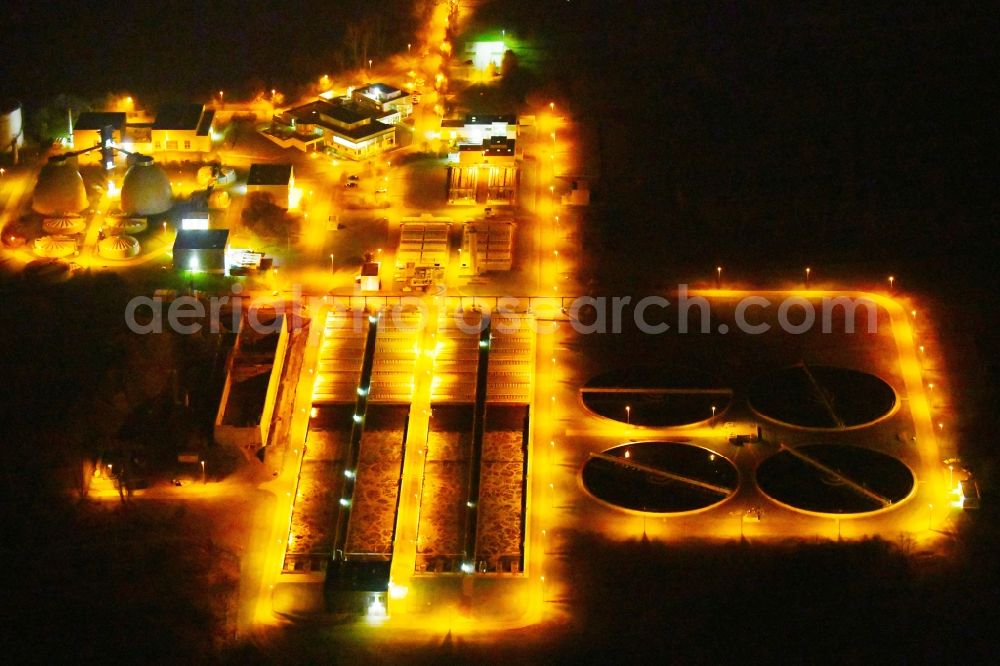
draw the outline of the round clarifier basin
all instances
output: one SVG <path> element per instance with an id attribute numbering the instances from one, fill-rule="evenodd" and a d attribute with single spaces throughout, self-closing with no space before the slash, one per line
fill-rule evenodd
<path id="1" fill-rule="evenodd" d="M 854 514 L 867 513 L 888 508 L 908 497 L 913 489 L 915 481 L 912 471 L 902 462 L 893 456 L 861 447 L 830 444 L 810 444 L 797 447 L 793 450 L 785 449 L 763 461 L 756 470 L 756 481 L 762 491 L 778 502 L 803 511 L 838 514 Z"/>
<path id="2" fill-rule="evenodd" d="M 591 457 L 582 469 L 582 482 L 585 490 L 597 499 L 614 506 L 636 511 L 655 513 L 677 513 L 703 509 L 723 501 L 734 493 L 738 484 L 738 473 L 734 465 L 726 458 L 707 449 L 687 444 L 668 442 L 637 442 L 617 446 Z"/>
<path id="3" fill-rule="evenodd" d="M 584 407 L 597 415 L 633 425 L 652 427 L 668 427 L 694 424 L 722 414 L 731 402 L 732 392 L 702 373 L 676 369 L 640 367 L 610 371 L 591 378 L 580 391 Z"/>
<path id="4" fill-rule="evenodd" d="M 834 366 L 812 365 L 785 368 L 759 377 L 750 386 L 749 401 L 752 408 L 763 417 L 783 424 L 802 428 L 835 430 L 868 425 L 891 413 L 896 406 L 897 398 L 891 386 L 877 376 L 864 372 Z"/>

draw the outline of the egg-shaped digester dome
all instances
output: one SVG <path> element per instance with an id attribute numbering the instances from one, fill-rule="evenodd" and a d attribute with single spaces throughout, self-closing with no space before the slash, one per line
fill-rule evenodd
<path id="1" fill-rule="evenodd" d="M 154 161 L 152 157 L 143 155 L 136 155 L 133 164 L 126 173 L 121 191 L 121 208 L 127 215 L 153 215 L 165 212 L 172 207 L 172 193 L 169 180 L 165 172 Z"/>
<path id="2" fill-rule="evenodd" d="M 34 189 L 32 207 L 36 212 L 46 216 L 55 216 L 79 213 L 89 206 L 82 177 L 67 155 L 51 156 L 46 165 L 41 169 Z"/>

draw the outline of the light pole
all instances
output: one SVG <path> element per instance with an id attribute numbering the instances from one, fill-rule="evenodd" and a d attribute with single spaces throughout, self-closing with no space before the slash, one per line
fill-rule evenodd
<path id="1" fill-rule="evenodd" d="M 201 464 L 202 480 L 203 486 L 206 482 L 206 477 L 205 460 L 201 460 L 200 463 Z"/>
<path id="2" fill-rule="evenodd" d="M 335 270 L 334 259 L 335 259 L 334 254 L 330 254 L 329 256 L 331 264 L 331 274 L 335 274 Z"/>
<path id="3" fill-rule="evenodd" d="M 715 419 L 717 408 L 716 404 L 711 406 L 712 418 L 712 426 L 714 427 L 715 423 Z"/>
<path id="4" fill-rule="evenodd" d="M 626 405 L 625 409 L 626 413 L 627 425 L 630 425 L 630 421 L 631 407 L 630 405 Z"/>
<path id="5" fill-rule="evenodd" d="M 411 51 L 411 43 L 409 43 L 408 42 L 407 47 L 408 55 Z"/>
<path id="6" fill-rule="evenodd" d="M 373 60 L 371 59 L 368 60 L 369 71 L 371 71 L 372 67 Z"/>
<path id="7" fill-rule="evenodd" d="M 721 289 L 721 280 L 722 268 L 721 266 L 717 266 L 716 271 L 717 274 L 716 279 L 716 283 L 717 289 Z"/>
<path id="8" fill-rule="evenodd" d="M 894 276 L 889 275 L 888 280 L 891 294 L 894 290 L 894 283 L 895 279 Z"/>
<path id="9" fill-rule="evenodd" d="M 806 267 L 805 270 L 805 289 L 809 289 L 810 285 L 811 269 L 810 267 Z"/>

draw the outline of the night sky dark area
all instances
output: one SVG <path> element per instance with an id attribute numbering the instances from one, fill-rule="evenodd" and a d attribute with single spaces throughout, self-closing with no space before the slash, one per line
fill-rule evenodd
<path id="1" fill-rule="evenodd" d="M 184 100 L 205 99 L 221 88 L 233 96 L 277 87 L 283 90 L 336 71 L 346 24 L 366 19 L 383 21 L 386 52 L 403 50 L 415 27 L 411 0 L 387 0 L 377 3 L 380 13 L 366 11 L 376 4 L 362 0 L 291 2 L 178 1 L 122 3 L 14 0 L 3 5 L 4 92 L 28 102 L 62 92 L 88 97 L 125 91 L 137 94 L 145 101 L 175 98 Z"/>
<path id="2" fill-rule="evenodd" d="M 623 294 L 694 280 L 708 281 L 719 262 L 733 278 L 764 285 L 792 281 L 806 265 L 850 284 L 882 284 L 890 273 L 932 309 L 954 382 L 963 457 L 975 464 L 985 495 L 983 509 L 963 526 L 950 561 L 930 565 L 907 557 L 906 543 L 716 546 L 608 542 L 584 536 L 571 545 L 578 623 L 565 631 L 532 632 L 500 649 L 470 641 L 384 653 L 292 631 L 273 644 L 245 643 L 216 655 L 233 663 L 319 661 L 342 663 L 496 661 L 575 663 L 780 661 L 784 662 L 995 662 L 1000 646 L 1000 543 L 994 487 L 1000 482 L 996 441 L 1000 369 L 997 364 L 997 100 L 1000 72 L 998 12 L 991 3 L 851 2 L 704 2 L 512 0 L 482 4 L 476 23 L 506 30 L 541 49 L 523 60 L 529 85 L 569 109 L 589 138 L 587 159 L 599 176 L 583 237 L 590 259 L 581 278 L 594 293 Z M 36 103 L 61 92 L 93 97 L 120 90 L 157 98 L 205 99 L 213 91 L 293 86 L 335 71 L 345 23 L 381 12 L 387 28 L 386 50 L 404 50 L 415 26 L 411 3 L 401 0 L 330 2 L 71 3 L 14 1 L 3 4 L 0 94 Z M 218 645 L 199 633 L 213 618 L 195 599 L 204 581 L 193 555 L 158 546 L 124 583 L 97 585 L 94 579 L 113 570 L 137 518 L 96 542 L 74 507 L 32 477 L 31 455 L 4 464 L 2 517 L 14 539 L 0 539 L 8 610 L 25 654 L 70 653 L 87 644 L 85 656 L 122 661 L 205 660 Z M 52 357 L 45 367 L 74 362 L 73 344 L 51 333 L 39 337 L 33 353 Z M 1 438 L 23 451 L 59 440 L 56 434 L 6 426 Z M 192 581 L 175 595 L 150 584 L 161 569 Z M 31 336 L 30 324 L 14 325 L 0 309 L 0 329 Z M 60 383 L 50 376 L 28 393 L 39 396 Z M 107 349 L 87 353 L 87 363 L 99 364 Z M 55 326 L 54 316 L 39 315 L 37 326 Z M 30 300 L 21 300 L 18 317 L 33 309 Z M 87 324 L 76 321 L 73 334 L 85 335 Z"/>

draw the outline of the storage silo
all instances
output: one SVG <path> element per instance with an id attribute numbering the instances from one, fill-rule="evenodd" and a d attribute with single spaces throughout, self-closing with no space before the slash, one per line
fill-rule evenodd
<path id="1" fill-rule="evenodd" d="M 67 155 L 57 155 L 49 158 L 48 163 L 40 170 L 33 194 L 32 208 L 37 212 L 48 217 L 77 214 L 89 206 L 83 179 Z"/>
<path id="2" fill-rule="evenodd" d="M 5 153 L 14 151 L 22 146 L 24 138 L 23 127 L 23 116 L 21 104 L 15 100 L 0 100 L 0 152 Z"/>
<path id="3" fill-rule="evenodd" d="M 125 175 L 121 191 L 121 209 L 128 215 L 153 215 L 165 212 L 173 206 L 171 186 L 167 174 L 154 161 L 152 157 L 144 155 L 135 155 L 133 163 Z"/>

